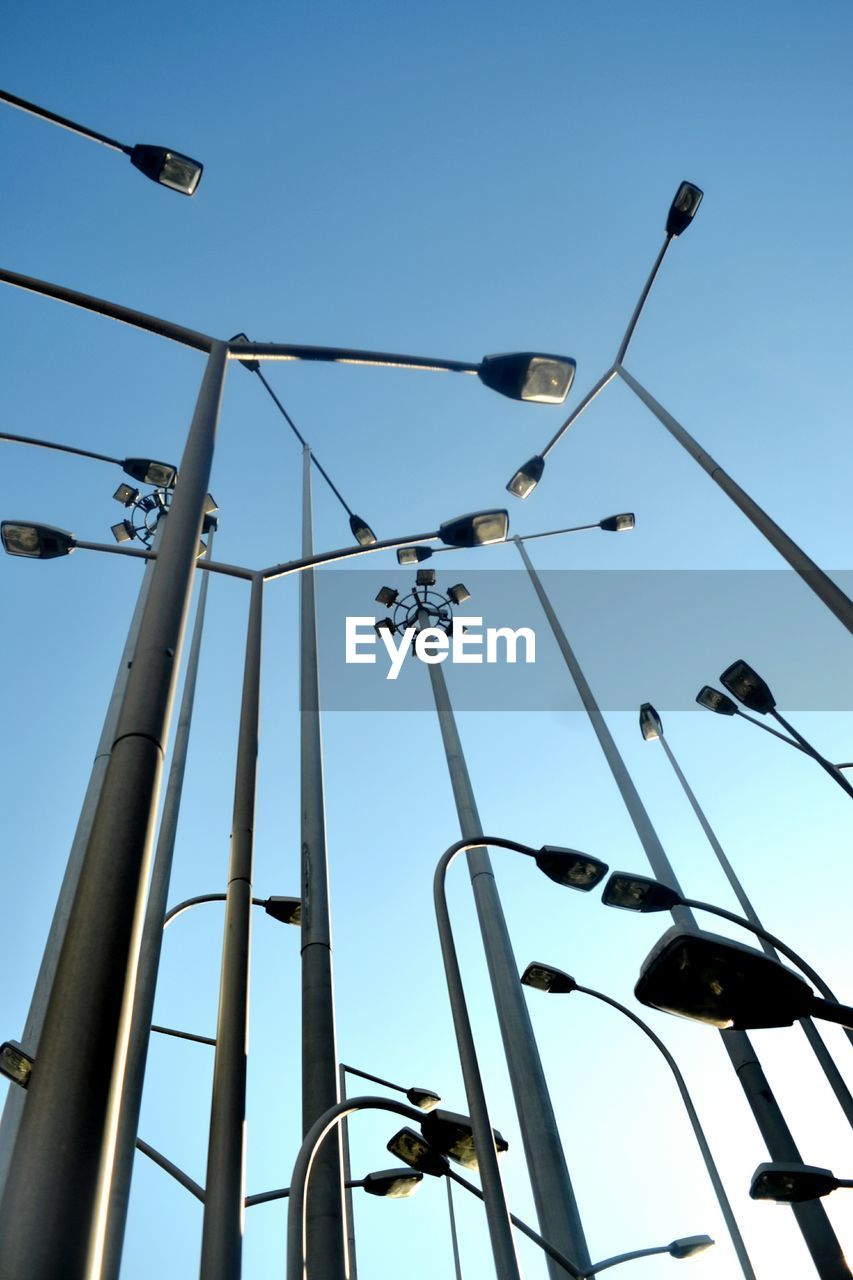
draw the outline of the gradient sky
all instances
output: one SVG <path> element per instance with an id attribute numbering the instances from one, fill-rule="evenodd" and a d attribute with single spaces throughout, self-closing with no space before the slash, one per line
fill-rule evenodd
<path id="1" fill-rule="evenodd" d="M 657 746 L 640 740 L 636 708 L 649 699 L 665 714 L 668 738 L 766 925 L 797 948 L 849 1002 L 850 800 L 815 766 L 750 726 L 690 709 L 694 692 L 740 656 L 764 673 L 783 709 L 832 760 L 853 760 L 848 637 L 802 585 L 781 575 L 772 611 L 761 591 L 784 564 L 626 388 L 612 384 L 551 457 L 540 488 L 522 505 L 503 486 L 609 366 L 659 244 L 670 199 L 685 177 L 706 191 L 696 222 L 671 249 L 626 364 L 823 568 L 850 571 L 850 175 L 852 13 L 847 3 L 687 6 L 665 2 L 317 5 L 64 5 L 34 2 L 5 16 L 2 87 L 126 141 L 167 144 L 205 161 L 204 179 L 192 202 L 149 183 L 119 155 L 3 107 L 2 265 L 222 336 L 347 345 L 477 360 L 486 353 L 536 349 L 574 355 L 578 376 L 565 410 L 505 401 L 471 379 L 389 370 L 296 365 L 267 367 L 269 380 L 351 504 L 388 538 L 506 501 L 516 534 L 556 528 L 634 509 L 638 528 L 626 537 L 590 533 L 532 544 L 540 568 L 596 571 L 583 595 L 561 574 L 560 612 L 685 890 L 733 909 L 733 898 Z M 459 833 L 434 716 L 381 689 L 381 711 L 343 711 L 345 670 L 326 662 L 324 735 L 339 1048 L 342 1060 L 393 1080 L 435 1088 L 452 1110 L 466 1110 L 430 901 L 433 865 Z M 139 581 L 140 565 L 83 552 L 47 565 L 3 558 L 4 741 L 1 1038 L 19 1036 Z M 593 1258 L 707 1231 L 719 1245 L 689 1265 L 696 1279 L 740 1275 L 671 1079 L 634 1027 L 597 1003 L 528 995 Z M 9 288 L 0 297 L 5 392 L 0 429 L 107 453 L 179 459 L 203 367 L 197 352 Z M 486 832 L 588 850 L 617 869 L 648 869 L 584 715 L 561 709 L 566 686 L 513 547 L 435 560 L 440 583 L 501 577 L 465 608 L 509 591 L 555 681 L 553 709 L 503 710 L 500 695 L 458 719 Z M 247 594 L 242 583 L 221 579 L 212 586 L 171 901 L 225 887 Z M 216 558 L 256 567 L 298 553 L 300 451 L 255 379 L 230 368 L 211 487 L 222 511 Z M 299 938 L 260 915 L 254 920 L 247 1192 L 287 1184 L 298 1145 Z M 640 962 L 669 921 L 606 911 L 597 898 L 563 892 L 517 858 L 493 855 L 519 966 L 540 958 L 630 1004 Z M 812 1274 L 790 1211 L 748 1201 L 749 1175 L 766 1154 L 715 1033 L 649 1012 L 686 1074 L 761 1279 Z M 297 592 L 291 581 L 267 591 L 255 893 L 298 892 Z M 0 517 L 42 520 L 93 540 L 110 540 L 116 468 L 0 442 Z M 410 1202 L 356 1201 L 358 1256 L 363 1280 L 452 1276 L 444 1190 L 432 1181 Z M 140 1134 L 203 1182 L 212 1051 L 164 1037 L 152 1045 Z M 806 1161 L 853 1177 L 851 1134 L 797 1028 L 755 1033 L 754 1040 Z M 535 1220 L 465 869 L 454 867 L 450 897 L 494 1121 L 511 1143 L 503 1164 L 511 1208 Z M 122 1277 L 194 1274 L 201 1206 L 141 1156 L 137 1162 Z M 206 1035 L 214 1033 L 222 911 L 206 906 L 174 923 L 164 945 L 156 1020 Z M 282 1275 L 286 1210 L 282 1202 L 247 1212 L 245 1276 L 253 1280 Z M 320 597 L 372 600 L 397 563 L 386 553 L 328 580 Z M 354 1173 L 385 1167 L 392 1118 L 360 1117 L 351 1124 Z M 462 1262 L 469 1277 L 490 1267 L 481 1208 L 458 1197 Z M 317 548 L 348 543 L 347 521 L 321 483 L 314 492 Z M 850 1192 L 824 1202 L 843 1244 L 853 1252 Z M 852 1088 L 850 1045 L 831 1027 L 825 1035 Z M 630 1263 L 635 1280 L 668 1274 L 673 1261 Z M 538 1250 L 519 1244 L 526 1276 L 546 1275 Z M 448 670 L 451 693 L 465 705 L 470 672 Z M 827 670 L 841 710 L 827 712 Z"/>

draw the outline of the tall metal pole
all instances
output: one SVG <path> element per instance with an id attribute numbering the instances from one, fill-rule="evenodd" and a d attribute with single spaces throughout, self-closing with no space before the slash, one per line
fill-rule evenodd
<path id="1" fill-rule="evenodd" d="M 93 820 L 101 790 L 135 651 L 143 612 L 152 580 L 153 564 L 148 560 L 124 646 L 71 847 L 21 1040 L 24 1049 L 33 1057 L 37 1056 L 47 1006 Z M 9 1089 L 0 1122 L 0 1197 L 6 1185 L 12 1153 L 29 1092 L 22 1089 Z M 157 549 L 161 532 L 158 528 L 152 547 Z"/>
<path id="2" fill-rule="evenodd" d="M 249 992 L 250 929 L 252 901 L 253 845 L 258 745 L 262 624 L 263 579 L 258 573 L 252 578 L 237 756 L 229 872 L 226 901 L 203 1223 L 200 1274 L 203 1280 L 238 1280 L 241 1273 L 244 1202 L 246 1087 Z"/>
<path id="3" fill-rule="evenodd" d="M 485 848 L 475 848 L 466 855 L 488 967 L 526 1157 L 539 1225 L 544 1236 L 561 1252 L 573 1260 L 582 1272 L 590 1266 L 590 1258 L 527 1006 L 518 977 L 518 970 L 488 854 Z M 478 840 L 483 831 L 442 669 L 438 663 L 428 667 L 462 837 L 467 840 Z M 558 1265 L 549 1259 L 548 1265 L 552 1280 L 565 1280 Z M 422 627 L 430 625 L 425 611 L 421 611 L 418 622 Z"/>
<path id="4" fill-rule="evenodd" d="M 741 907 L 746 918 L 759 929 L 763 928 L 762 924 L 699 803 L 665 737 L 661 726 L 659 737 L 666 756 Z M 853 1126 L 853 1098 L 845 1082 L 813 1021 L 804 1017 L 799 1023 L 849 1123 Z M 762 948 L 769 957 L 775 960 L 779 959 L 776 949 L 765 939 L 758 937 Z M 853 1039 L 853 1034 L 848 1032 L 848 1038 Z"/>
<path id="5" fill-rule="evenodd" d="M 342 1159 L 342 1171 L 344 1182 L 346 1232 L 347 1240 L 347 1252 L 349 1267 L 349 1280 L 357 1280 L 357 1264 L 355 1238 L 353 1198 L 351 1184 L 351 1159 L 348 1122 L 345 1117 L 340 1123 Z M 341 1101 L 346 1101 L 346 1066 L 339 1063 L 339 1097 Z"/>
<path id="6" fill-rule="evenodd" d="M 117 1280 L 120 1269 L 134 1161 L 163 932 L 190 735 L 210 574 L 201 574 L 194 624 L 152 871 L 141 942 L 127 1061 L 123 1086 L 107 1222 L 101 1280 Z M 212 558 L 214 534 L 212 529 L 208 537 L 207 558 Z"/>
<path id="7" fill-rule="evenodd" d="M 314 571 L 308 568 L 300 577 L 301 853 L 302 939 L 302 1112 L 303 1134 L 307 1134 L 319 1117 L 338 1103 L 338 1075 L 332 970 L 332 944 L 325 818 Z M 347 1275 L 344 1218 L 342 1156 L 339 1130 L 334 1128 L 316 1155 L 306 1210 L 308 1271 L 319 1280 L 339 1280 Z M 307 558 L 313 554 L 310 447 L 303 448 L 302 556 Z"/>
<path id="8" fill-rule="evenodd" d="M 69 1277 L 96 1277 L 100 1269 L 122 1081 L 127 1050 L 146 887 L 165 742 L 210 473 L 228 346 L 215 342 L 208 359 L 140 629 L 139 639 L 46 1013 L 40 1047 L 13 1156 L 14 1176 L 8 1180 L 0 1207 L 0 1278 L 16 1280 L 23 1274 L 54 1275 L 58 1260 Z"/>
<path id="9" fill-rule="evenodd" d="M 849 631 L 853 633 L 853 602 L 829 577 L 726 472 L 664 407 L 620 364 L 616 370 L 622 379 L 678 442 L 753 524 L 766 539 L 800 576 L 806 584 Z"/>
<path id="10" fill-rule="evenodd" d="M 672 867 L 642 802 L 550 601 L 522 543 L 515 537 L 516 545 L 594 730 L 618 788 L 656 877 L 683 895 Z M 720 1031 L 722 1042 L 728 1054 L 772 1159 L 776 1161 L 803 1163 L 800 1154 L 746 1033 L 741 1031 Z M 821 1280 L 849 1280 L 850 1272 L 828 1218 L 819 1200 L 792 1205 L 792 1210 Z M 685 927 L 695 928 L 695 919 L 687 907 L 678 906 L 672 909 L 673 920 Z"/>

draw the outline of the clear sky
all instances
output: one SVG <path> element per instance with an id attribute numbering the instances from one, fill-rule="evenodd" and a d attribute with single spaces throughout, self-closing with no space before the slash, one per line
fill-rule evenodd
<path id="1" fill-rule="evenodd" d="M 511 403 L 465 377 L 299 364 L 268 368 L 271 383 L 351 504 L 385 537 L 417 531 L 463 511 L 507 503 L 514 533 L 532 533 L 635 510 L 637 530 L 619 538 L 595 532 L 531 544 L 534 563 L 550 571 L 560 612 L 685 890 L 733 909 L 734 900 L 656 744 L 642 743 L 635 719 L 641 701 L 658 704 L 672 745 L 766 925 L 797 948 L 850 1002 L 850 800 L 814 765 L 745 724 L 690 709 L 694 692 L 740 656 L 764 673 L 781 706 L 832 760 L 853 760 L 849 636 L 796 581 L 766 588 L 782 561 L 622 384 L 611 385 L 553 454 L 538 490 L 522 505 L 503 490 L 515 467 L 540 448 L 611 362 L 661 238 L 667 207 L 682 178 L 706 191 L 695 223 L 670 251 L 626 364 L 822 567 L 849 572 L 851 264 L 851 11 L 848 3 L 687 6 L 661 1 L 328 5 L 62 5 L 37 1 L 5 15 L 1 86 L 125 141 L 168 144 L 206 163 L 193 201 L 150 184 L 120 156 L 3 106 L 2 265 L 222 336 L 376 348 L 471 360 L 508 349 L 566 352 L 579 366 L 566 409 Z M 466 1110 L 430 900 L 433 866 L 459 833 L 434 717 L 413 694 L 423 670 L 375 691 L 381 711 L 346 710 L 340 617 L 330 608 L 321 675 L 339 1047 L 342 1060 L 395 1081 L 433 1087 L 453 1110 Z M 141 574 L 140 565 L 83 552 L 49 564 L 2 558 L 4 708 L 1 1038 L 19 1036 Z M 728 1280 L 740 1273 L 665 1064 L 627 1021 L 593 1002 L 528 993 L 530 1005 L 593 1258 L 707 1231 L 719 1242 L 689 1273 Z M 442 584 L 471 579 L 470 612 L 500 610 L 504 595 L 537 633 L 554 703 L 507 711 L 498 688 L 459 721 L 486 832 L 587 850 L 619 870 L 648 868 L 584 715 L 566 708 L 565 681 L 511 546 L 434 561 Z M 112 454 L 179 459 L 204 363 L 197 352 L 8 288 L 0 298 L 4 393 L 0 429 Z M 213 582 L 171 900 L 225 888 L 247 594 L 241 582 Z M 216 557 L 256 567 L 299 553 L 299 449 L 255 379 L 230 369 L 211 488 L 222 510 Z M 254 920 L 247 1179 L 250 1194 L 288 1183 L 299 1139 L 299 937 L 259 915 Z M 630 917 L 551 884 L 520 859 L 493 854 L 519 967 L 540 958 L 629 1004 L 640 963 L 669 920 Z M 812 1274 L 790 1211 L 748 1201 L 748 1180 L 764 1149 L 715 1033 L 661 1014 L 647 1015 L 684 1068 L 761 1279 Z M 267 591 L 255 893 L 298 892 L 297 592 L 292 582 Z M 119 517 L 116 468 L 0 442 L 0 517 L 40 519 L 97 542 Z M 140 1134 L 203 1182 L 213 1052 L 162 1037 L 151 1050 Z M 356 1201 L 358 1258 L 364 1280 L 452 1275 L 444 1189 L 432 1181 L 411 1202 Z M 753 1036 L 805 1160 L 853 1177 L 851 1134 L 797 1027 Z M 511 1142 L 503 1167 L 512 1209 L 532 1222 L 534 1213 L 464 866 L 454 867 L 450 894 L 494 1122 Z M 192 1275 L 197 1265 L 201 1207 L 161 1171 L 138 1158 L 122 1276 Z M 215 1024 L 222 911 L 209 905 L 175 922 L 164 945 L 156 1021 L 210 1036 Z M 247 1212 L 245 1276 L 257 1280 L 283 1274 L 285 1205 Z M 328 579 L 320 598 L 371 602 L 397 563 L 388 553 Z M 362 1116 L 351 1124 L 354 1173 L 385 1167 L 392 1121 Z M 457 1199 L 465 1275 L 486 1274 L 490 1265 L 480 1206 Z M 349 542 L 346 520 L 325 487 L 314 490 L 317 548 Z M 824 1202 L 848 1255 L 853 1249 L 851 1192 Z M 468 670 L 447 672 L 458 706 L 477 705 Z M 831 1028 L 825 1035 L 853 1089 L 850 1045 Z M 632 1262 L 635 1279 L 668 1275 L 674 1261 Z M 526 1276 L 546 1275 L 537 1250 L 520 1244 Z"/>

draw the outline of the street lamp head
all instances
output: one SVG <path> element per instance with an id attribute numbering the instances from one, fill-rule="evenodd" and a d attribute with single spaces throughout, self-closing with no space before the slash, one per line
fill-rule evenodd
<path id="1" fill-rule="evenodd" d="M 715 1241 L 709 1235 L 697 1235 L 676 1239 L 669 1245 L 668 1252 L 674 1259 L 686 1259 L 702 1252 L 714 1245 Z"/>
<path id="2" fill-rule="evenodd" d="M 504 508 L 467 514 L 445 522 L 439 527 L 439 537 L 447 545 L 458 547 L 468 547 L 491 544 L 506 541 L 509 524 L 508 513 Z"/>
<path id="3" fill-rule="evenodd" d="M 763 714 L 771 713 L 776 704 L 773 695 L 765 681 L 744 660 L 737 660 L 721 674 L 720 679 L 725 688 L 736 698 L 751 710 Z"/>
<path id="4" fill-rule="evenodd" d="M 577 850 L 553 846 L 543 846 L 535 856 L 536 865 L 546 875 L 558 884 L 583 891 L 589 891 L 597 885 L 609 869 L 603 862 Z"/>
<path id="5" fill-rule="evenodd" d="M 415 1192 L 423 1179 L 423 1173 L 419 1171 L 408 1168 L 406 1169 L 390 1169 L 368 1173 L 362 1183 L 363 1188 L 368 1194 L 391 1199 L 407 1198 Z"/>
<path id="6" fill-rule="evenodd" d="M 601 900 L 605 905 L 642 913 L 657 912 L 670 909 L 683 901 L 681 895 L 669 886 L 648 877 L 626 873 L 613 873 L 605 886 Z"/>
<path id="7" fill-rule="evenodd" d="M 419 563 L 431 557 L 433 553 L 431 548 L 420 546 L 411 546 L 397 549 L 397 560 L 400 565 L 409 565 Z"/>
<path id="8" fill-rule="evenodd" d="M 23 1088 L 27 1088 L 29 1083 L 34 1061 L 32 1057 L 24 1051 L 19 1042 L 12 1040 L 0 1043 L 0 1073 Z"/>
<path id="9" fill-rule="evenodd" d="M 139 490 L 122 482 L 115 491 L 113 498 L 126 507 L 133 505 L 141 495 Z"/>
<path id="10" fill-rule="evenodd" d="M 111 531 L 117 543 L 123 543 L 132 540 L 134 536 L 134 531 L 133 526 L 130 521 L 126 520 L 111 526 Z"/>
<path id="11" fill-rule="evenodd" d="M 302 903 L 300 897 L 270 896 L 264 903 L 265 912 L 274 919 L 282 923 L 297 926 L 301 925 L 302 917 Z"/>
<path id="12" fill-rule="evenodd" d="M 439 1109 L 435 1109 L 427 1115 L 421 1123 L 422 1132 L 427 1141 L 440 1152 L 464 1167 L 473 1170 L 478 1170 L 478 1165 L 471 1122 L 468 1116 Z M 498 1131 L 493 1129 L 493 1137 L 497 1154 L 501 1154 L 508 1149 L 508 1144 Z"/>
<path id="13" fill-rule="evenodd" d="M 436 579 L 436 573 L 435 569 L 419 569 L 416 574 L 416 586 L 429 588 L 435 585 Z"/>
<path id="14" fill-rule="evenodd" d="M 390 607 L 395 604 L 398 599 L 399 593 L 398 591 L 389 587 L 383 586 L 379 591 L 375 598 L 376 602 L 382 604 L 383 606 Z"/>
<path id="15" fill-rule="evenodd" d="M 577 988 L 575 979 L 563 971 L 539 962 L 531 962 L 526 968 L 520 978 L 521 983 L 537 990 L 556 994 L 569 993 Z"/>
<path id="16" fill-rule="evenodd" d="M 455 606 L 460 606 L 471 598 L 471 594 L 463 584 L 459 583 L 447 589 L 447 596 Z"/>
<path id="17" fill-rule="evenodd" d="M 819 1167 L 787 1162 L 765 1162 L 758 1166 L 753 1175 L 749 1192 L 751 1198 L 758 1200 L 770 1200 L 779 1203 L 797 1203 L 822 1197 L 837 1189 L 841 1184 L 830 1170 Z"/>
<path id="18" fill-rule="evenodd" d="M 635 991 L 636 998 L 644 1005 L 724 1029 L 746 1030 L 756 1028 L 787 1026 L 812 1012 L 813 996 L 808 983 L 777 961 L 743 944 L 703 931 L 685 931 L 674 925 L 657 943 L 643 963 Z"/>
<path id="19" fill-rule="evenodd" d="M 545 463 L 544 457 L 540 455 L 535 455 L 518 469 L 506 486 L 507 490 L 517 498 L 524 499 L 529 496 L 540 480 L 544 471 Z"/>
<path id="20" fill-rule="evenodd" d="M 358 544 L 364 547 L 368 547 L 372 546 L 376 543 L 377 539 L 375 534 L 368 524 L 358 515 L 352 514 L 349 518 L 349 523 L 351 531 Z"/>
<path id="21" fill-rule="evenodd" d="M 374 629 L 379 636 L 383 630 L 393 634 L 397 632 L 393 622 L 390 618 L 386 617 L 378 620 L 374 625 Z"/>
<path id="22" fill-rule="evenodd" d="M 729 716 L 737 715 L 737 707 L 734 701 L 721 692 L 706 685 L 701 688 L 695 699 L 699 705 L 718 714 Z"/>
<path id="23" fill-rule="evenodd" d="M 154 460 L 142 458 L 127 458 L 121 464 L 124 472 L 140 483 L 153 485 L 159 488 L 172 488 L 177 476 L 177 469 L 172 465 Z"/>
<path id="24" fill-rule="evenodd" d="M 577 363 L 571 358 L 561 356 L 531 353 L 509 353 L 484 357 L 478 371 L 481 381 L 491 389 L 516 400 L 548 404 L 560 404 L 564 402 L 573 382 Z"/>
<path id="25" fill-rule="evenodd" d="M 441 1097 L 432 1091 L 417 1087 L 413 1087 L 406 1090 L 406 1096 L 409 1102 L 414 1106 L 426 1112 L 433 1110 L 441 1103 Z"/>
<path id="26" fill-rule="evenodd" d="M 252 372 L 259 373 L 261 365 L 259 360 L 250 358 L 242 359 L 237 360 L 243 367 Z M 243 331 L 232 336 L 229 340 L 229 348 L 233 343 L 250 342 L 247 336 Z"/>
<path id="27" fill-rule="evenodd" d="M 131 163 L 149 179 L 185 195 L 192 196 L 195 192 L 202 176 L 203 167 L 201 163 L 175 151 L 153 145 L 136 144 L 130 152 Z"/>
<path id="28" fill-rule="evenodd" d="M 602 519 L 599 523 L 599 528 L 604 531 L 613 531 L 617 532 L 630 531 L 635 528 L 635 518 L 634 513 L 621 513 Z"/>
<path id="29" fill-rule="evenodd" d="M 703 196 L 702 189 L 684 180 L 680 185 L 673 200 L 667 217 L 666 228 L 667 236 L 677 237 L 690 225 L 697 211 Z"/>
<path id="30" fill-rule="evenodd" d="M 70 554 L 75 549 L 76 543 L 72 533 L 48 525 L 27 523 L 16 521 L 3 521 L 0 525 L 0 538 L 7 553 L 14 556 L 39 559 L 50 559 Z"/>
<path id="31" fill-rule="evenodd" d="M 405 1127 L 395 1134 L 387 1144 L 387 1150 L 415 1170 L 434 1176 L 446 1176 L 449 1172 L 449 1165 L 447 1159 L 430 1145 L 426 1139 L 411 1128 Z"/>
<path id="32" fill-rule="evenodd" d="M 646 741 L 659 739 L 662 735 L 662 723 L 658 714 L 652 704 L 645 703 L 640 706 L 639 721 L 642 736 Z"/>

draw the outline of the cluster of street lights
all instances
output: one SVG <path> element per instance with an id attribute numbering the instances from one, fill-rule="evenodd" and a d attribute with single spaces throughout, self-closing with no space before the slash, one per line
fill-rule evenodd
<path id="1" fill-rule="evenodd" d="M 336 1274 L 340 1243 L 306 1239 L 306 1184 L 322 1142 L 347 1116 L 361 1109 L 393 1110 L 408 1119 L 419 1118 L 413 1106 L 369 1097 L 340 1101 L 304 1114 L 306 1133 L 289 1188 L 245 1198 L 242 1180 L 249 907 L 262 904 L 275 918 L 299 925 L 312 942 L 308 894 L 301 899 L 251 898 L 253 812 L 261 647 L 261 603 L 264 583 L 297 572 L 303 575 L 303 617 L 313 631 L 313 567 L 393 548 L 401 564 L 418 564 L 439 551 L 505 542 L 509 518 L 503 509 L 474 513 L 442 523 L 435 532 L 379 541 L 370 526 L 349 507 L 261 373 L 262 360 L 317 360 L 475 374 L 488 388 L 522 402 L 563 404 L 575 378 L 575 360 L 525 351 L 462 362 L 347 349 L 252 342 L 242 333 L 226 342 L 129 309 L 1 270 L 1 280 L 138 326 L 207 353 L 206 370 L 178 475 L 175 468 L 146 458 L 118 462 L 139 483 L 155 486 L 153 495 L 122 483 L 115 495 L 129 516 L 112 528 L 117 543 L 141 541 L 143 550 L 83 542 L 66 531 L 23 521 L 3 521 L 0 534 L 7 553 L 35 559 L 61 558 L 78 549 L 108 551 L 154 562 L 135 650 L 110 741 L 109 763 L 94 799 L 91 830 L 83 849 L 86 874 L 75 885 L 35 1052 L 13 1040 L 0 1045 L 0 1069 L 28 1091 L 25 1111 L 15 1140 L 13 1176 L 0 1206 L 8 1275 L 49 1264 L 60 1248 L 72 1275 L 101 1267 L 111 1163 L 121 1122 L 121 1066 L 133 1038 L 129 1016 L 136 966 L 134 923 L 145 890 L 146 850 L 153 832 L 163 745 L 182 644 L 182 621 L 195 568 L 241 578 L 251 586 L 232 831 L 232 862 L 227 895 L 201 895 L 164 916 L 164 896 L 151 919 L 160 935 L 163 921 L 196 902 L 224 898 L 227 914 L 207 1185 L 194 1189 L 205 1204 L 202 1275 L 233 1280 L 240 1272 L 240 1217 L 247 1204 L 288 1196 L 296 1201 L 288 1221 L 288 1275 Z M 420 1133 L 404 1128 L 387 1145 L 408 1169 L 378 1171 L 346 1185 L 389 1198 L 405 1198 L 426 1173 L 452 1178 L 484 1200 L 499 1280 L 519 1277 L 510 1225 L 517 1225 L 545 1249 L 552 1275 L 587 1277 L 630 1258 L 669 1252 L 675 1258 L 692 1256 L 713 1242 L 694 1236 L 592 1263 L 588 1253 L 485 845 L 517 851 L 560 885 L 592 890 L 609 869 L 595 857 L 555 845 L 537 849 L 510 840 L 484 837 L 446 688 L 439 666 L 428 667 L 463 838 L 447 850 L 435 871 L 436 914 L 470 1117 L 437 1109 L 437 1094 L 406 1089 L 407 1102 L 420 1109 Z M 635 526 L 630 512 L 591 524 L 514 538 L 534 587 L 659 880 L 617 873 L 608 880 L 604 901 L 630 910 L 671 910 L 677 921 L 643 964 L 635 993 L 643 1004 L 735 1030 L 786 1024 L 813 1014 L 853 1028 L 853 1010 L 840 1005 L 796 953 L 751 921 L 683 896 L 523 543 L 541 537 L 593 528 L 619 533 Z M 259 570 L 217 563 L 199 535 L 214 530 L 217 507 L 207 491 L 220 399 L 228 361 L 236 360 L 258 376 L 304 448 L 303 556 Z M 543 1237 L 508 1213 L 496 1160 L 505 1143 L 491 1127 L 444 895 L 444 878 L 451 861 L 466 852 Z M 670 205 L 664 241 L 613 363 L 541 452 L 516 471 L 506 489 L 526 499 L 544 474 L 545 459 L 589 404 L 619 375 L 820 596 L 824 603 L 853 631 L 853 604 L 624 368 L 623 359 L 668 247 L 691 224 L 703 196 L 700 188 L 683 181 Z M 452 610 L 470 595 L 462 583 L 434 593 L 435 571 L 421 569 L 410 594 L 382 587 L 376 600 L 395 611 L 376 626 L 392 630 L 452 626 Z M 176 151 L 140 145 L 131 148 L 7 93 L 1 100 L 126 154 L 151 179 L 193 195 L 203 166 Z M 849 1184 L 826 1171 L 778 1159 L 757 1171 L 751 1193 L 800 1204 Z M 346 510 L 356 546 L 315 555 L 311 543 L 309 474 L 312 461 Z M 723 685 L 751 710 L 774 715 L 791 743 L 823 766 L 852 795 L 839 766 L 829 764 L 777 711 L 767 685 L 743 661 L 722 676 Z M 715 911 L 750 928 L 809 975 L 823 998 L 772 956 L 686 926 L 691 908 Z M 640 1021 L 611 999 L 540 963 L 527 967 L 521 983 L 547 991 L 587 991 Z M 754 1275 L 716 1171 L 711 1174 L 745 1276 Z M 742 714 L 725 696 L 704 688 L 697 701 L 721 714 Z M 303 658 L 318 715 L 315 650 L 303 629 Z M 446 1159 L 480 1169 L 482 1192 L 452 1172 Z M 151 998 L 160 948 L 149 949 Z M 322 792 L 319 739 L 310 747 Z M 345 1067 L 394 1090 L 400 1087 Z"/>

